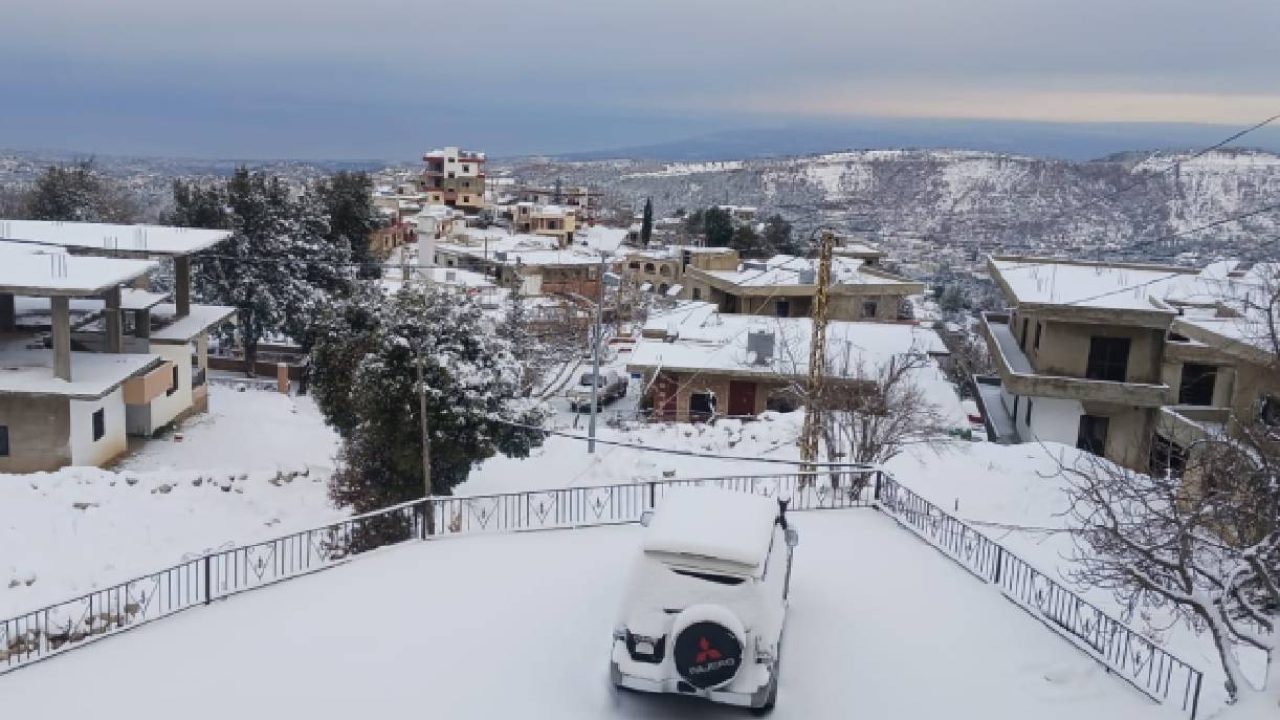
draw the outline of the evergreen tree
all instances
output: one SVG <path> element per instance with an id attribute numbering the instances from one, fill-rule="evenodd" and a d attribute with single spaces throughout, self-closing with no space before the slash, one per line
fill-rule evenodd
<path id="1" fill-rule="evenodd" d="M 710 247 L 727 247 L 731 245 L 734 233 L 733 221 L 728 211 L 714 206 L 705 210 L 703 214 L 703 224 L 706 241 L 706 245 Z"/>
<path id="2" fill-rule="evenodd" d="M 238 324 L 235 330 L 240 336 L 250 373 L 256 362 L 258 344 L 266 334 L 286 333 L 307 348 L 311 343 L 310 322 L 332 296 L 346 294 L 351 282 L 350 249 L 343 241 L 331 241 L 331 228 L 320 197 L 311 191 L 295 198 L 281 179 L 240 169 L 223 185 L 202 187 L 180 182 L 174 185 L 174 208 L 166 220 L 178 225 L 233 230 L 232 237 L 209 251 L 196 256 L 197 264 L 193 279 L 197 293 L 206 300 L 236 307 Z"/>
<path id="3" fill-rule="evenodd" d="M 749 225 L 741 225 L 733 233 L 729 246 L 738 251 L 739 255 L 744 258 L 765 258 L 772 257 L 775 253 L 773 247 Z"/>
<path id="4" fill-rule="evenodd" d="M 85 160 L 65 168 L 51 165 L 40 175 L 23 199 L 23 214 L 31 219 L 88 222 L 132 223 L 136 220 L 138 209 L 134 201 L 125 190 L 95 171 L 91 160 Z"/>
<path id="5" fill-rule="evenodd" d="M 545 419 L 542 412 L 519 401 L 519 368 L 510 340 L 486 329 L 481 309 L 474 301 L 439 288 L 410 285 L 388 298 L 375 288 L 361 288 L 345 300 L 323 309 L 317 322 L 317 341 L 312 354 L 312 378 L 315 397 L 328 421 L 343 438 L 340 468 L 332 478 L 330 492 L 335 502 L 361 512 L 423 496 L 423 479 L 419 390 L 425 392 L 430 441 L 432 493 L 449 494 L 479 462 L 498 453 L 524 458 L 541 440 L 543 434 L 494 421 L 494 417 L 537 427 Z M 416 381 L 420 366 L 423 378 L 422 387 Z"/>
<path id="6" fill-rule="evenodd" d="M 645 204 L 643 210 L 640 238 L 642 242 L 647 245 L 651 239 L 653 223 L 653 208 L 651 198 L 646 198 Z"/>
<path id="7" fill-rule="evenodd" d="M 793 229 L 792 224 L 776 213 L 766 218 L 763 236 L 764 242 L 772 249 L 772 253 L 804 256 L 808 254 L 808 249 L 793 240 Z"/>
<path id="8" fill-rule="evenodd" d="M 360 277 L 377 278 L 380 273 L 378 259 L 372 254 L 369 243 L 369 235 L 385 225 L 372 203 L 373 181 L 367 173 L 341 171 L 315 184 L 314 191 L 322 202 L 329 226 L 326 238 L 335 246 L 345 245 L 349 247 L 352 261 L 360 265 Z"/>

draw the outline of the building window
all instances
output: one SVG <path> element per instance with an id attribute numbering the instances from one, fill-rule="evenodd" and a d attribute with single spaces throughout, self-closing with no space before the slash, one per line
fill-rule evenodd
<path id="1" fill-rule="evenodd" d="M 1178 477 L 1183 474 L 1186 464 L 1186 453 L 1185 449 L 1173 442 L 1156 434 L 1153 440 L 1149 457 L 1149 473 L 1154 477 Z"/>
<path id="2" fill-rule="evenodd" d="M 1130 338 L 1091 337 L 1086 373 L 1086 379 L 1120 382 L 1126 382 L 1128 360 L 1130 348 Z"/>
<path id="3" fill-rule="evenodd" d="M 1217 370 L 1215 366 L 1191 363 L 1183 364 L 1179 392 L 1179 404 L 1186 405 L 1207 406 L 1212 405 Z"/>
<path id="4" fill-rule="evenodd" d="M 715 413 L 716 401 L 714 393 L 702 392 L 700 393 L 691 393 L 689 403 L 689 419 L 693 421 L 706 420 L 710 419 Z"/>
<path id="5" fill-rule="evenodd" d="M 862 303 L 862 311 L 863 317 L 869 318 L 873 318 L 877 316 L 877 309 L 878 311 L 877 303 L 873 301 L 867 301 Z"/>
<path id="6" fill-rule="evenodd" d="M 778 317 L 790 317 L 790 305 L 789 300 L 781 299 L 783 300 L 777 300 L 775 306 L 775 315 Z"/>
<path id="7" fill-rule="evenodd" d="M 656 270 L 653 263 L 647 263 L 643 266 L 646 273 L 652 273 Z"/>
<path id="8" fill-rule="evenodd" d="M 632 262 L 627 266 L 632 270 L 639 270 L 641 266 L 639 262 Z"/>
<path id="9" fill-rule="evenodd" d="M 1270 395 L 1264 395 L 1261 400 L 1258 416 L 1259 421 L 1265 425 L 1273 428 L 1280 427 L 1280 398 Z"/>
<path id="10" fill-rule="evenodd" d="M 1077 444 L 1077 448 L 1101 456 L 1105 456 L 1107 434 L 1109 425 L 1109 418 L 1103 416 L 1083 415 L 1080 417 Z"/>
<path id="11" fill-rule="evenodd" d="M 1020 344 L 1025 353 L 1026 347 L 1026 343 L 1028 335 L 1029 319 L 1023 317 L 1021 327 Z"/>
<path id="12" fill-rule="evenodd" d="M 696 301 L 701 299 L 701 288 L 695 287 L 691 289 L 692 299 Z"/>
<path id="13" fill-rule="evenodd" d="M 7 457 L 10 455 L 9 442 L 9 432 L 7 426 L 0 426 L 0 457 Z"/>
<path id="14" fill-rule="evenodd" d="M 171 385 L 166 394 L 167 396 L 171 396 L 175 394 L 179 387 L 180 378 L 178 365 L 176 363 L 172 366 L 171 379 Z"/>
<path id="15" fill-rule="evenodd" d="M 1037 352 L 1040 346 L 1043 326 L 1042 322 L 1037 322 L 1035 333 L 1033 347 Z"/>
<path id="16" fill-rule="evenodd" d="M 1031 422 L 1033 405 L 1033 401 L 1029 398 L 1026 406 L 1024 422 L 1029 430 L 1031 427 Z"/>
<path id="17" fill-rule="evenodd" d="M 92 425 L 93 441 L 100 440 L 105 434 L 105 410 L 100 408 L 92 414 Z"/>

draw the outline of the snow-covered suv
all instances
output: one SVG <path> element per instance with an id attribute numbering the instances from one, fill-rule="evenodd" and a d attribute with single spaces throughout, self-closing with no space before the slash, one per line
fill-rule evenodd
<path id="1" fill-rule="evenodd" d="M 611 662 L 611 680 L 619 687 L 648 692 L 691 695 L 726 704 L 768 710 L 776 701 L 780 644 L 785 620 L 793 551 L 799 535 L 788 523 L 785 502 L 742 492 L 693 487 L 671 489 L 652 515 L 647 515 L 642 550 L 634 565 L 614 637 Z"/>

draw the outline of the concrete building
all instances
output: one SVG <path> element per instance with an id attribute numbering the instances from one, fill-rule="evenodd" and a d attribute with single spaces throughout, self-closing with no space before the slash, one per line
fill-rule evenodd
<path id="1" fill-rule="evenodd" d="M 577 218 L 574 209 L 556 205 L 541 206 L 530 202 L 518 202 L 510 208 L 511 230 L 516 233 L 523 233 L 555 238 L 561 248 L 572 244 L 577 226 Z"/>
<path id="2" fill-rule="evenodd" d="M 1230 301 L 1247 276 L 1231 277 L 1223 265 L 1200 270 L 1149 265 L 1092 263 L 1040 258 L 994 257 L 989 260 L 991 274 L 1011 307 L 1007 312 L 984 314 L 981 325 L 1000 377 L 1000 385 L 982 387 L 984 409 L 1017 440 L 1061 442 L 1094 452 L 1138 471 L 1175 463 L 1193 437 L 1223 427 L 1230 416 L 1251 422 L 1265 411 L 1265 398 L 1280 396 L 1274 348 L 1242 337 L 1250 322 Z"/>
<path id="3" fill-rule="evenodd" d="M 806 317 L 811 315 L 812 301 L 817 291 L 817 260 L 780 255 L 765 260 L 747 260 L 734 270 L 705 270 L 690 266 L 685 272 L 681 298 L 708 301 L 718 306 L 722 312 L 783 317 Z M 829 294 L 829 317 L 834 320 L 894 322 L 911 320 L 909 296 L 923 294 L 923 285 L 888 273 L 859 259 L 833 256 Z"/>
<path id="4" fill-rule="evenodd" d="M 51 377 L 36 384 L 47 411 L 51 396 L 75 401 L 102 400 L 119 390 L 119 403 L 109 399 L 95 408 L 102 411 L 90 452 L 77 445 L 78 436 L 68 435 L 68 452 L 52 454 L 46 464 L 51 468 L 69 464 L 101 464 L 117 456 L 116 448 L 97 444 L 103 438 L 114 438 L 118 418 L 120 435 L 149 436 L 187 415 L 207 409 L 208 332 L 234 317 L 234 308 L 191 303 L 190 254 L 213 247 L 230 236 L 230 232 L 152 226 L 0 220 L 4 265 L 11 270 L 10 282 L 0 284 L 0 331 L 4 332 L 6 351 L 27 374 L 41 375 L 46 367 Z M 174 281 L 172 296 L 127 285 L 146 285 L 145 275 L 157 267 L 159 260 L 172 264 Z M 0 386 L 0 404 L 20 408 L 29 385 Z M 12 470 L 33 467 L 29 459 L 9 461 Z M 61 419 L 45 416 L 44 428 L 61 428 Z M 78 406 L 70 403 L 67 416 L 75 420 Z M 85 368 L 83 376 L 74 371 L 77 366 Z M 49 352 L 42 351 L 48 336 Z"/>
<path id="5" fill-rule="evenodd" d="M 484 208 L 486 189 L 484 152 L 463 151 L 455 146 L 429 151 L 423 157 L 425 165 L 420 184 L 420 192 L 426 195 L 428 204 L 458 208 L 470 212 L 477 212 Z"/>
<path id="6" fill-rule="evenodd" d="M 623 276 L 641 286 L 648 285 L 652 291 L 665 295 L 674 287 L 682 290 L 686 270 L 692 268 L 709 271 L 736 271 L 740 263 L 738 252 L 731 248 L 713 248 L 694 246 L 670 246 L 666 247 L 631 251 L 624 256 Z"/>
<path id="7" fill-rule="evenodd" d="M 584 186 L 573 186 L 571 187 L 522 187 L 515 190 L 514 197 L 517 202 L 526 202 L 541 206 L 559 206 L 573 211 L 579 221 L 589 224 L 600 220 L 603 209 L 604 192 Z"/>
<path id="8" fill-rule="evenodd" d="M 510 288 L 519 286 L 524 295 L 575 295 L 594 299 L 600 289 L 600 254 L 584 248 L 573 247 L 562 248 L 556 239 L 533 235 L 511 235 L 491 230 L 468 230 L 428 249 L 433 264 L 438 267 L 470 270 L 491 278 L 499 287 Z M 609 263 L 606 268 L 613 269 L 613 263 Z"/>
<path id="9" fill-rule="evenodd" d="M 650 317 L 627 365 L 629 372 L 641 375 L 652 417 L 659 420 L 698 421 L 717 416 L 755 416 L 767 410 L 789 411 L 801 402 L 792 389 L 807 380 L 812 321 L 808 318 L 767 317 L 721 313 L 712 303 L 689 302 Z M 928 399 L 961 427 L 964 415 L 954 389 L 945 379 L 936 361 L 948 353 L 936 332 L 914 325 L 831 321 L 827 326 L 828 381 L 835 384 L 867 382 L 867 373 L 896 355 L 923 354 L 935 359 L 919 370 L 916 380 Z"/>

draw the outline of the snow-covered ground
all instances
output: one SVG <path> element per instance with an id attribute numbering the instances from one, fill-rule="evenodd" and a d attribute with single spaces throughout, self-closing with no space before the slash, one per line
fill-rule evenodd
<path id="1" fill-rule="evenodd" d="M 0 476 L 0 616 L 5 618 L 168 566 L 207 549 L 234 546 L 329 522 L 343 514 L 328 503 L 326 486 L 337 441 L 310 399 L 216 385 L 210 388 L 210 413 L 190 418 L 176 434 L 145 442 L 115 469 L 67 468 L 57 472 Z"/>
<path id="2" fill-rule="evenodd" d="M 16 717 L 98 717 L 213 719 L 242 716 L 326 718 L 423 716 L 457 718 L 741 718 L 742 710 L 712 707 L 689 699 L 615 692 L 608 684 L 606 661 L 629 558 L 638 551 L 639 527 L 614 527 L 455 539 L 386 549 L 336 569 L 198 609 L 0 679 L 6 714 Z M 1171 710 L 1154 705 L 887 518 L 868 509 L 797 514 L 800 532 L 776 718 L 931 718 L 1140 720 L 1177 717 Z"/>

